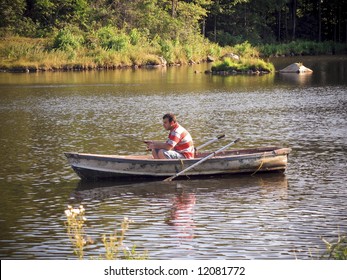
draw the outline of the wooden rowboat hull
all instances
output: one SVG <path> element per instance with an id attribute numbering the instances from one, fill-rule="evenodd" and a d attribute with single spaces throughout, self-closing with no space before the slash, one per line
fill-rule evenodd
<path id="1" fill-rule="evenodd" d="M 108 179 L 127 179 L 146 178 L 157 179 L 174 175 L 198 161 L 210 153 L 199 154 L 196 158 L 179 160 L 169 159 L 152 159 L 148 156 L 125 156 L 76 153 L 65 153 L 69 163 L 73 169 L 81 179 L 89 180 Z M 185 176 L 203 176 L 232 174 L 249 173 L 271 171 L 280 171 L 284 172 L 287 166 L 288 156 L 291 150 L 290 148 L 266 147 L 268 148 L 246 149 L 238 149 L 227 151 L 204 162 L 186 173 L 182 178 L 188 178 Z"/>

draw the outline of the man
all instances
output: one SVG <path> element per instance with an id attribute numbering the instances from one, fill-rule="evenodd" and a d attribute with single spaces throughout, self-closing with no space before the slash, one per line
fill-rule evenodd
<path id="1" fill-rule="evenodd" d="M 152 150 L 152 154 L 154 159 L 175 159 L 194 158 L 194 147 L 192 138 L 188 131 L 180 125 L 178 123 L 174 114 L 168 113 L 163 116 L 163 125 L 166 130 L 170 131 L 168 138 L 166 142 L 150 141 L 146 141 L 148 148 Z"/>

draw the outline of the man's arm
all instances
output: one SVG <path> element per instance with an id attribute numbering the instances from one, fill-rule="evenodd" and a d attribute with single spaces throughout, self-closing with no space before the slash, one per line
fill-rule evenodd
<path id="1" fill-rule="evenodd" d="M 158 149 L 171 150 L 173 147 L 167 143 L 166 142 L 154 141 L 144 141 L 147 145 L 148 149 Z"/>

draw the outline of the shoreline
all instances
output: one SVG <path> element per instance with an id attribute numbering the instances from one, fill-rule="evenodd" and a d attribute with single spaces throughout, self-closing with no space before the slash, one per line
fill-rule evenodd
<path id="1" fill-rule="evenodd" d="M 212 64 L 209 68 L 204 71 L 200 71 L 200 73 L 215 75 L 262 75 L 274 72 L 278 72 L 278 70 L 270 71 L 259 69 L 254 69 L 251 67 L 241 71 L 233 69 L 229 70 L 212 70 L 213 64 L 223 62 L 223 57 L 217 59 L 212 62 L 207 58 L 196 62 L 180 63 L 145 64 L 141 65 L 136 64 L 130 65 L 106 65 L 102 66 L 94 65 L 95 66 L 87 65 L 81 65 L 81 63 L 73 63 L 60 66 L 49 66 L 51 67 L 32 65 L 38 63 L 28 63 L 28 65 L 16 65 L 16 63 L 12 66 L 0 66 L 0 73 L 27 73 L 60 72 L 76 72 L 99 71 L 110 71 L 131 69 L 136 70 L 146 70 L 164 68 L 187 66 L 192 66 L 198 64 Z M 297 55 L 293 54 L 287 55 L 279 55 L 275 56 L 273 55 L 266 57 L 262 56 L 258 59 L 269 62 L 271 59 L 284 58 L 326 56 L 332 57 L 337 56 L 347 56 L 347 53 L 328 53 L 324 54 L 311 54 Z M 240 65 L 244 65 L 241 62 Z"/>
<path id="2" fill-rule="evenodd" d="M 149 65 L 125 65 L 103 66 L 89 67 L 91 66 L 71 65 L 66 65 L 62 67 L 51 67 L 47 68 L 43 67 L 27 66 L 18 66 L 0 67 L 0 73 L 33 73 L 56 72 L 77 72 L 100 71 L 112 71 L 132 69 L 133 70 L 149 70 L 153 69 L 166 68 L 186 66 L 192 66 L 198 64 L 212 64 L 206 60 L 201 61 L 192 63 L 163 64 Z M 242 71 L 237 71 L 233 70 L 229 71 L 214 71 L 210 69 L 206 69 L 205 71 L 197 71 L 194 73 L 202 73 L 214 75 L 259 75 L 270 74 L 272 71 L 254 71 L 250 70 Z M 308 57 L 325 56 L 330 57 L 347 56 L 347 54 L 333 54 L 329 54 L 309 55 L 286 55 L 266 57 L 262 57 L 262 59 L 266 59 L 268 61 L 272 59 L 283 58 L 293 58 Z M 278 70 L 273 71 L 278 73 Z"/>

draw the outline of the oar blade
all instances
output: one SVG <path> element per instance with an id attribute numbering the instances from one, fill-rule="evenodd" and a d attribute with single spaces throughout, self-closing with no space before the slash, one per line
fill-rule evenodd
<path id="1" fill-rule="evenodd" d="M 171 182 L 176 176 L 175 175 L 170 177 L 169 177 L 163 180 L 165 182 Z"/>

